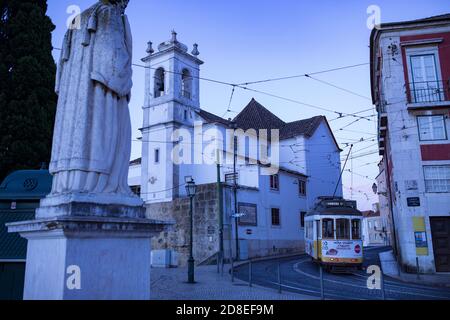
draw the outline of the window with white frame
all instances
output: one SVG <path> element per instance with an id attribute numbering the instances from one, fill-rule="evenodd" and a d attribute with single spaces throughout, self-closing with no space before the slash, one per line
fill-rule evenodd
<path id="1" fill-rule="evenodd" d="M 279 191 L 279 175 L 274 175 L 270 176 L 270 189 L 274 191 Z"/>
<path id="2" fill-rule="evenodd" d="M 445 117 L 442 115 L 436 115 L 432 116 L 417 116 L 418 121 L 419 135 L 421 141 L 440 140 L 444 140 L 448 137 L 446 136 Z"/>
<path id="3" fill-rule="evenodd" d="M 450 165 L 444 165 L 442 166 L 424 166 L 424 170 L 425 184 L 426 192 L 431 193 L 450 193 Z"/>
<path id="4" fill-rule="evenodd" d="M 426 102 L 438 102 L 443 100 L 444 96 L 443 83 L 440 78 L 440 76 L 437 47 L 419 47 L 415 48 L 410 48 L 407 50 L 409 69 L 409 78 L 410 84 L 409 88 L 411 97 L 411 102 L 415 103 Z"/>

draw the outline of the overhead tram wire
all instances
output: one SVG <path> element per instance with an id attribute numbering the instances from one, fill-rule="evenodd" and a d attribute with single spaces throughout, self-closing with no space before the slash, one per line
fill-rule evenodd
<path id="1" fill-rule="evenodd" d="M 372 121 L 369 117 L 361 116 L 354 114 L 349 113 L 341 112 L 320 106 L 284 97 L 267 92 L 250 88 L 244 85 L 248 85 L 246 83 L 243 85 L 204 77 L 191 76 L 192 78 L 208 82 L 229 86 L 269 96 L 275 98 L 283 100 L 289 102 L 324 111 L 336 114 L 341 117 L 346 116 L 351 116 Z M 308 73 L 311 75 L 319 74 L 356 67 L 364 65 L 368 65 L 370 63 L 363 63 L 365 64 L 360 64 L 331 69 L 312 73 Z M 147 69 L 152 69 L 156 70 L 156 68 L 149 67 L 144 65 L 133 63 L 132 66 Z M 280 80 L 288 78 L 301 77 L 299 76 L 286 77 L 282 78 L 262 80 L 266 82 Z M 166 70 L 165 72 L 173 74 L 182 75 L 182 73 L 178 72 L 170 71 Z M 56 50 L 61 50 L 60 48 L 56 48 L 52 48 Z M 256 82 L 249 82 L 248 84 L 252 84 Z M 302 75 L 303 77 L 306 75 Z"/>
<path id="2" fill-rule="evenodd" d="M 288 76 L 275 78 L 271 78 L 262 80 L 255 81 L 242 83 L 238 85 L 246 86 L 256 84 L 286 80 L 298 78 L 303 78 L 307 76 L 316 75 L 347 69 L 354 68 L 367 65 L 370 65 L 370 63 L 360 63 L 362 64 L 358 64 L 340 67 L 321 71 L 311 73 L 294 75 L 292 76 Z"/>
<path id="3" fill-rule="evenodd" d="M 313 77 L 307 73 L 306 78 L 311 79 L 318 82 L 334 88 L 340 90 L 367 100 L 370 100 L 371 102 L 371 98 L 368 97 L 352 91 L 342 87 L 336 85 L 326 81 Z"/>

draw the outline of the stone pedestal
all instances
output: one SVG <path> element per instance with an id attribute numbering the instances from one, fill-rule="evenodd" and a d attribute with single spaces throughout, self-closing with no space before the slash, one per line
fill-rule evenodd
<path id="1" fill-rule="evenodd" d="M 74 199 L 66 199 L 68 202 L 44 199 L 37 213 L 37 220 L 7 224 L 10 232 L 16 232 L 28 240 L 28 244 L 24 296 L 24 300 L 150 300 L 151 237 L 163 231 L 167 223 L 144 219 L 144 210 L 142 206 L 128 206 L 70 202 Z"/>

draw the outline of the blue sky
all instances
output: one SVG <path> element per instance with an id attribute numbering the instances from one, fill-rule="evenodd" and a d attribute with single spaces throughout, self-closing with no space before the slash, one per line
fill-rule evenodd
<path id="1" fill-rule="evenodd" d="M 147 42 L 152 41 L 156 45 L 170 38 L 170 32 L 173 28 L 178 32 L 180 41 L 191 47 L 194 42 L 199 44 L 200 58 L 206 62 L 201 71 L 201 76 L 233 83 L 241 83 L 263 79 L 309 73 L 339 67 L 369 62 L 369 30 L 366 25 L 368 17 L 367 8 L 374 4 L 380 6 L 382 22 L 409 20 L 450 12 L 449 0 L 422 0 L 378 1 L 354 0 L 350 1 L 250 0 L 166 0 L 162 1 L 146 0 L 131 0 L 127 11 L 130 21 L 134 39 L 134 62 L 140 63 L 140 58 L 144 57 Z M 280 96 L 304 102 L 340 112 L 350 113 L 371 108 L 371 100 L 350 94 L 307 78 L 298 78 L 290 80 L 254 85 L 252 88 Z M 377 199 L 370 189 L 378 172 L 377 162 L 380 158 L 375 154 L 353 160 L 353 175 L 347 172 L 343 178 L 345 195 L 350 199 L 353 185 L 353 198 L 359 201 L 360 208 L 368 210 Z M 241 111 L 253 97 L 286 122 L 322 114 L 333 120 L 337 115 L 265 95 L 238 89 L 234 96 L 231 107 L 234 112 Z M 355 68 L 318 75 L 317 78 L 350 90 L 363 96 L 370 97 L 369 66 Z M 94 0 L 48 0 L 48 13 L 56 27 L 53 36 L 54 47 L 61 47 L 68 17 L 67 8 L 73 4 L 85 9 L 95 2 Z M 226 112 L 231 92 L 230 87 L 201 81 L 201 107 L 221 116 Z M 346 118 L 331 123 L 339 143 L 363 137 L 369 140 L 376 138 L 376 122 L 360 121 L 343 130 L 338 130 L 356 119 Z M 138 128 L 142 126 L 142 107 L 144 96 L 144 69 L 134 68 L 134 84 L 130 106 L 134 138 L 139 136 Z M 354 154 L 376 151 L 375 141 L 355 145 Z M 140 157 L 140 142 L 133 142 L 133 157 Z M 229 113 L 225 117 L 234 117 L 236 113 Z M 55 51 L 55 59 L 60 53 Z M 373 115 L 372 111 L 363 115 Z"/>

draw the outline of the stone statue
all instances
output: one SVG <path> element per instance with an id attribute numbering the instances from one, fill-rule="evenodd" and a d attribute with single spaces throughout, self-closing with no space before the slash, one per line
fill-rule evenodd
<path id="1" fill-rule="evenodd" d="M 131 127 L 128 106 L 132 84 L 131 56 L 132 52 L 130 28 L 124 13 L 128 1 L 109 1 L 103 0 L 81 14 L 78 25 L 67 32 L 58 72 L 56 89 L 59 96 L 51 166 L 50 170 L 54 177 L 52 193 L 42 201 L 36 212 L 36 219 L 8 224 L 9 232 L 18 233 L 28 240 L 27 261 L 23 300 L 150 300 L 151 238 L 165 230 L 167 223 L 145 219 L 145 209 L 140 198 L 132 194 L 127 184 L 127 179 L 131 139 Z M 82 280 L 70 287 L 67 275 L 69 269 Z"/>
<path id="2" fill-rule="evenodd" d="M 110 203 L 111 199 L 128 198 L 135 198 L 128 185 L 127 180 L 131 148 L 131 126 L 128 106 L 132 84 L 132 40 L 130 28 L 125 11 L 129 1 L 102 0 L 83 12 L 65 35 L 56 82 L 56 91 L 59 97 L 58 101 L 50 171 L 54 177 L 52 192 L 49 199 L 68 194 L 95 195 L 99 198 L 110 196 L 105 202 Z M 141 204 L 136 202 L 126 204 Z"/>

